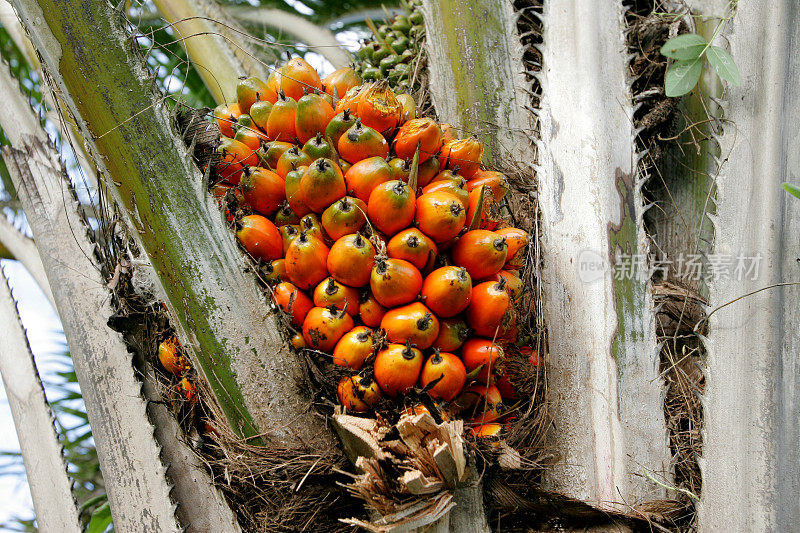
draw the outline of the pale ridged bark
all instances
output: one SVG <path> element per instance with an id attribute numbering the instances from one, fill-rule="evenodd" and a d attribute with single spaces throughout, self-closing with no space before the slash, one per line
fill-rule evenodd
<path id="1" fill-rule="evenodd" d="M 539 199 L 542 219 L 544 305 L 550 352 L 548 375 L 554 426 L 550 439 L 563 461 L 547 474 L 547 486 L 602 508 L 619 510 L 644 501 L 666 497 L 665 490 L 647 479 L 646 473 L 669 480 L 669 456 L 663 409 L 663 384 L 658 373 L 658 358 L 651 291 L 647 281 L 646 260 L 648 249 L 642 225 L 641 182 L 637 174 L 633 122 L 621 1 L 612 0 L 587 2 L 571 1 L 545 2 L 540 132 Z"/>
<path id="2" fill-rule="evenodd" d="M 54 419 L 45 395 L 28 342 L 26 333 L 20 321 L 16 306 L 4 274 L 0 271 L 0 322 L 3 326 L 3 333 L 0 337 L 0 370 L 14 420 L 36 514 L 39 530 L 46 532 L 81 533 L 76 503 L 71 492 L 72 483 L 67 474 L 67 468 L 63 458 L 63 450 L 53 423 Z"/>
<path id="3" fill-rule="evenodd" d="M 254 436 L 266 431 L 285 444 L 311 445 L 322 440 L 328 446 L 331 437 L 308 410 L 309 403 L 296 386 L 301 372 L 298 360 L 288 348 L 252 276 L 245 274 L 246 265 L 198 170 L 192 164 L 181 139 L 174 133 L 165 107 L 159 103 L 138 56 L 130 54 L 131 45 L 123 31 L 117 14 L 107 4 L 86 2 L 68 4 L 31 0 L 14 0 L 14 4 L 62 97 L 73 114 L 82 118 L 83 137 L 94 141 L 89 144 L 114 200 L 125 209 L 131 231 L 157 272 L 157 284 L 172 314 L 172 323 L 198 369 L 209 384 L 231 425 L 241 435 Z"/>
<path id="4" fill-rule="evenodd" d="M 735 17 L 726 29 L 730 51 L 742 74 L 742 86 L 726 86 L 724 135 L 720 138 L 721 159 L 717 187 L 714 254 L 734 259 L 761 257 L 755 275 L 716 277 L 710 285 L 711 309 L 730 304 L 711 314 L 707 344 L 706 394 L 704 400 L 704 442 L 702 459 L 703 490 L 698 512 L 701 532 L 732 531 L 786 532 L 796 530 L 800 519 L 800 367 L 797 356 L 800 351 L 800 289 L 796 286 L 773 287 L 730 303 L 735 299 L 773 284 L 799 281 L 797 259 L 800 255 L 800 201 L 787 195 L 780 187 L 782 181 L 798 182 L 800 125 L 800 57 L 796 51 L 800 38 L 800 12 L 794 0 L 770 2 L 740 2 Z M 745 267 L 755 263 L 745 259 Z"/>
<path id="5" fill-rule="evenodd" d="M 4 216 L 0 215 L 0 242 L 8 251 L 13 259 L 15 259 L 21 263 L 31 275 L 47 298 L 50 303 L 55 307 L 55 303 L 53 297 L 52 292 L 47 280 L 41 260 L 33 240 L 24 235 L 10 222 Z M 0 89 L 7 89 L 2 85 L 6 77 L 0 77 Z M 0 114 L 5 112 L 0 106 Z"/>

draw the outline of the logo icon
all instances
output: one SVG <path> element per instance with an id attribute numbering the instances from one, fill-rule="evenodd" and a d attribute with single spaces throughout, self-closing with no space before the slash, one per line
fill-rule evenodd
<path id="1" fill-rule="evenodd" d="M 587 249 L 582 251 L 578 254 L 577 263 L 578 275 L 580 280 L 584 283 L 592 283 L 601 279 L 610 267 L 608 260 L 596 251 Z"/>

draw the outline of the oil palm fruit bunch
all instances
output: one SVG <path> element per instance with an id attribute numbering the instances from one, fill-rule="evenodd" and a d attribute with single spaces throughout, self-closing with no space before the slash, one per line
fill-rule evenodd
<path id="1" fill-rule="evenodd" d="M 386 80 L 364 83 L 352 68 L 339 69 L 323 79 L 302 58 L 294 58 L 275 70 L 266 81 L 248 77 L 238 82 L 237 101 L 219 106 L 212 114 L 221 131 L 215 195 L 223 205 L 238 204 L 231 219 L 240 245 L 258 264 L 262 278 L 269 284 L 274 306 L 284 312 L 291 346 L 314 353 L 337 378 L 339 403 L 350 412 L 368 412 L 376 407 L 400 410 L 408 394 L 428 394 L 449 417 L 461 417 L 475 427 L 504 421 L 509 406 L 518 401 L 513 376 L 506 373 L 504 362 L 508 353 L 518 353 L 517 324 L 528 312 L 519 308 L 522 285 L 518 272 L 526 264 L 527 233 L 492 215 L 488 207 L 502 201 L 509 190 L 505 175 L 482 166 L 483 144 L 475 138 L 459 139 L 449 126 L 426 117 L 416 118 L 415 102 L 408 94 L 396 94 Z M 392 26 L 409 32 L 407 16 Z"/>
<path id="2" fill-rule="evenodd" d="M 373 38 L 366 41 L 358 53 L 358 59 L 354 68 L 365 81 L 388 80 L 393 90 L 401 92 L 415 89 L 411 84 L 415 60 L 419 57 L 424 41 L 425 33 L 420 1 L 414 0 L 402 4 L 406 11 L 376 26 L 370 20 L 368 24 L 373 32 Z"/>

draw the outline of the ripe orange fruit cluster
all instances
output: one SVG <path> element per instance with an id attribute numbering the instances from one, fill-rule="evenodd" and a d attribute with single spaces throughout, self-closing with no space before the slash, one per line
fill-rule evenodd
<path id="1" fill-rule="evenodd" d="M 178 391 L 190 402 L 195 398 L 196 386 L 189 380 L 186 374 L 191 368 L 190 364 L 183 353 L 179 341 L 173 336 L 159 343 L 157 354 L 159 360 L 163 368 L 169 373 L 181 378 L 176 387 Z"/>
<path id="2" fill-rule="evenodd" d="M 383 398 L 396 399 L 417 387 L 444 404 L 459 406 L 460 415 L 480 425 L 503 417 L 503 402 L 516 401 L 516 392 L 502 369 L 505 348 L 515 345 L 522 283 L 517 273 L 525 262 L 528 233 L 489 216 L 488 206 L 503 200 L 509 188 L 505 175 L 481 167 L 484 146 L 476 138 L 458 139 L 451 126 L 417 116 L 413 97 L 395 94 L 385 82 L 363 84 L 351 68 L 341 68 L 322 80 L 307 62 L 296 57 L 274 71 L 266 82 L 252 77 L 239 82 L 236 102 L 219 106 L 213 115 L 223 135 L 219 148 L 217 197 L 231 187 L 248 213 L 236 220 L 238 240 L 254 259 L 264 264 L 275 302 L 288 316 L 296 332 L 291 345 L 326 354 L 335 364 L 351 370 L 338 384 L 340 403 L 352 412 L 367 412 Z"/>

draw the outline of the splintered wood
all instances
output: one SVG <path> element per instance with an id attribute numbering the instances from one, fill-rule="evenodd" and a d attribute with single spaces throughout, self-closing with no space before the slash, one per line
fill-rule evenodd
<path id="1" fill-rule="evenodd" d="M 369 522 L 353 518 L 342 521 L 378 533 L 401 533 L 430 524 L 445 516 L 454 505 L 453 492 L 466 478 L 467 470 L 463 439 L 463 420 L 447 421 L 438 425 L 428 412 L 416 414 L 405 413 L 394 427 L 382 418 L 368 419 L 337 413 L 333 418 L 335 428 L 341 439 L 346 453 L 360 474 L 348 474 L 354 481 L 344 486 L 354 495 L 362 499 L 380 514 L 380 519 Z"/>

